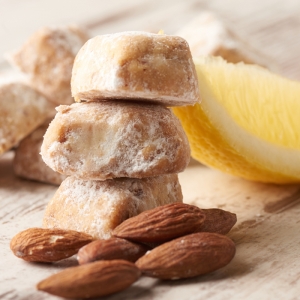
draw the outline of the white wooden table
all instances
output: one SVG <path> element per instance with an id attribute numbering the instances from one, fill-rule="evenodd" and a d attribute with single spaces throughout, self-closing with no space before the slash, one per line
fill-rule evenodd
<path id="1" fill-rule="evenodd" d="M 164 282 L 144 277 L 127 290 L 104 299 L 190 299 L 300 299 L 300 229 L 300 185 L 283 186 L 254 183 L 226 175 L 193 162 L 180 176 L 185 202 L 204 207 L 219 207 L 237 213 L 238 223 L 229 235 L 237 243 L 237 254 L 233 261 L 226 267 L 209 275 L 187 280 Z M 128 30 L 149 30 L 155 32 L 163 28 L 166 33 L 173 34 L 203 10 L 209 9 L 215 11 L 234 26 L 239 33 L 277 63 L 279 72 L 291 78 L 300 79 L 300 2 L 296 0 L 266 0 L 262 1 L 226 0 L 163 0 L 159 1 L 141 0 L 120 1 L 82 0 L 0 0 L 0 54 L 18 47 L 33 32 L 41 26 L 77 23 L 85 25 L 92 35 Z M 0 157 L 0 299 L 57 299 L 59 298 L 35 291 L 35 283 L 65 267 L 76 264 L 75 257 L 52 265 L 32 264 L 24 262 L 13 256 L 9 249 L 9 241 L 16 233 L 27 228 L 41 225 L 44 208 L 58 187 L 24 180 L 15 177 L 12 170 L 13 151 Z M 7 67 L 4 61 L 0 56 L 0 68 Z"/>

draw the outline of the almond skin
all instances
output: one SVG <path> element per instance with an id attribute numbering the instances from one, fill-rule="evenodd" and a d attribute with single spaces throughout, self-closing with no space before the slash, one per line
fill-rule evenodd
<path id="1" fill-rule="evenodd" d="M 181 203 L 174 203 L 158 207 L 151 210 L 145 211 L 136 216 L 126 220 L 114 229 L 113 236 L 130 240 L 142 243 L 161 243 L 191 233 L 199 231 L 205 219 L 205 215 L 200 208 L 195 206 Z"/>
<path id="2" fill-rule="evenodd" d="M 235 245 L 232 240 L 225 236 L 219 234 L 202 232 L 204 233 L 196 233 L 181 237 L 161 245 L 151 251 L 139 259 L 136 263 L 137 267 L 147 276 L 163 279 L 173 279 L 188 278 L 209 273 L 225 266 L 232 260 L 235 254 Z"/>
<path id="3" fill-rule="evenodd" d="M 148 247 L 128 241 L 124 239 L 116 238 L 112 238 L 105 240 L 97 240 L 90 243 L 81 248 L 78 253 L 77 257 L 79 264 L 84 264 L 99 260 L 108 260 L 121 259 L 129 261 L 134 262 L 139 258 L 145 254 L 149 249 Z"/>
<path id="4" fill-rule="evenodd" d="M 13 237 L 10 243 L 10 247 L 14 255 L 27 261 L 34 262 L 53 262 L 61 260 L 76 254 L 81 247 L 93 241 L 93 237 L 84 233 L 71 230 L 53 229 L 31 228 L 17 234 L 17 235 Z"/>
<path id="5" fill-rule="evenodd" d="M 51 276 L 37 284 L 37 289 L 57 296 L 69 298 L 89 298 L 100 297 L 112 294 L 118 292 L 127 288 L 139 278 L 141 274 L 140 270 L 132 263 L 122 260 L 113 260 L 109 261 L 99 261 L 79 266 L 67 268 L 61 272 Z"/>
<path id="6" fill-rule="evenodd" d="M 202 232 L 209 232 L 223 234 L 227 234 L 237 222 L 237 218 L 235 214 L 221 209 L 213 208 L 211 209 L 202 209 L 203 213 L 205 214 L 206 218 L 200 230 Z"/>

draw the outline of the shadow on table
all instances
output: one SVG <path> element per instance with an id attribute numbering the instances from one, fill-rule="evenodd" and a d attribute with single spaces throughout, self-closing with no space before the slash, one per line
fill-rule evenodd
<path id="1" fill-rule="evenodd" d="M 14 155 L 14 151 L 10 151 L 6 153 L 5 153 L 0 156 L 0 180 L 4 178 L 11 177 L 13 176 L 13 172 L 12 163 Z"/>
<path id="2" fill-rule="evenodd" d="M 47 190 L 56 190 L 57 186 L 52 185 L 31 180 L 21 178 L 15 175 L 13 169 L 13 165 L 14 151 L 10 151 L 0 156 L 0 189 L 7 191 L 12 191 L 10 192 L 18 191 L 18 193 L 25 192 L 23 193 L 30 192 L 36 191 L 35 192 Z"/>
<path id="3" fill-rule="evenodd" d="M 118 293 L 101 299 L 111 300 L 130 299 L 138 299 L 145 300 L 160 299 L 160 296 L 165 299 L 169 297 L 172 299 L 190 299 L 192 295 L 191 292 L 196 289 L 199 293 L 203 289 L 206 293 L 209 289 L 212 294 L 215 289 L 214 287 L 218 281 L 219 288 L 216 290 L 221 291 L 221 285 L 228 286 L 228 280 L 234 281 L 234 278 L 241 277 L 251 272 L 251 267 L 241 260 L 241 258 L 236 257 L 227 267 L 211 273 L 210 274 L 189 279 L 173 280 L 163 280 L 165 281 L 147 277 L 143 277 L 136 283 L 128 289 Z M 188 296 L 185 292 L 188 288 L 190 291 Z M 187 298 L 182 297 L 185 293 Z"/>

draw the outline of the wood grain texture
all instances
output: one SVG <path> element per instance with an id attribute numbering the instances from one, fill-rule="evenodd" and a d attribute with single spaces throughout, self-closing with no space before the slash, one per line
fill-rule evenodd
<path id="1" fill-rule="evenodd" d="M 273 61 L 277 68 L 278 72 L 293 79 L 300 79 L 300 61 L 297 56 L 300 51 L 300 20 L 299 16 L 300 6 L 298 0 L 266 0 L 262 1 L 256 0 L 252 1 L 240 0 L 161 0 L 158 5 L 157 1 L 143 0 L 132 0 L 124 2 L 119 0 L 102 1 L 96 0 L 73 0 L 55 1 L 45 0 L 41 2 L 34 0 L 2 0 L 0 14 L 0 40 L 5 42 L 0 44 L 0 68 L 8 65 L 2 55 L 17 48 L 35 31 L 42 26 L 55 26 L 73 23 L 77 23 L 87 27 L 92 35 L 109 33 L 130 30 L 145 30 L 156 32 L 162 29 L 169 34 L 174 34 L 183 26 L 203 10 L 212 10 L 233 27 L 236 32 Z"/>
<path id="2" fill-rule="evenodd" d="M 105 298 L 110 300 L 129 299 L 172 299 L 193 300 L 204 299 L 208 300 L 227 299 L 299 299 L 300 275 L 299 243 L 300 203 L 300 185 L 284 186 L 254 183 L 227 175 L 193 162 L 180 176 L 185 202 L 205 208 L 217 207 L 237 213 L 238 222 L 229 235 L 237 243 L 237 254 L 233 261 L 225 268 L 208 275 L 187 280 L 165 282 L 145 277 L 124 292 Z M 155 32 L 162 28 L 167 33 L 173 33 L 203 10 L 211 9 L 231 24 L 233 28 L 251 44 L 257 47 L 266 55 L 272 58 L 278 67 L 278 72 L 295 79 L 300 79 L 300 42 L 298 38 L 300 31 L 300 3 L 296 0 L 267 0 L 263 1 L 227 0 L 162 0 L 158 2 L 147 0 L 117 1 L 47 0 L 40 2 L 36 0 L 0 0 L 0 39 L 6 43 L 0 43 L 0 54 L 17 47 L 35 30 L 41 26 L 65 24 L 74 22 L 86 25 L 92 35 L 127 30 L 149 30 Z M 30 227 L 41 226 L 44 209 L 58 187 L 19 179 L 14 176 L 12 169 L 13 151 L 0 156 L 0 299 L 60 299 L 34 290 L 36 283 L 50 275 L 66 267 L 77 263 L 74 257 L 51 265 L 31 264 L 16 258 L 9 250 L 10 239 L 18 232 Z M 0 58 L 0 67 L 5 65 Z"/>

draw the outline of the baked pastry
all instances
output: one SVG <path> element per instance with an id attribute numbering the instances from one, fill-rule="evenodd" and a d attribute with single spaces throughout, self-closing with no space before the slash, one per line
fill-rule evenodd
<path id="1" fill-rule="evenodd" d="M 0 84 L 0 155 L 19 143 L 19 141 L 44 122 L 49 112 L 49 103 L 43 95 L 24 83 L 20 82 L 10 82 L 6 83 Z"/>
<path id="2" fill-rule="evenodd" d="M 43 227 L 48 228 L 53 228 L 70 229 L 87 233 L 96 238 L 103 239 L 107 239 L 111 236 L 112 230 L 126 219 L 136 215 L 146 210 L 154 208 L 158 206 L 176 202 L 182 202 L 182 193 L 177 174 L 172 174 L 155 177 L 140 179 L 122 178 L 103 181 L 87 181 L 69 177 L 65 179 L 48 204 L 45 213 L 43 221 Z"/>
<path id="3" fill-rule="evenodd" d="M 110 101 L 106 102 L 97 102 L 75 103 L 69 106 L 59 106 L 55 117 L 47 129 L 41 149 L 42 157 L 46 164 L 59 173 L 66 175 L 71 175 L 86 180 L 103 180 L 120 177 L 141 178 L 181 172 L 188 164 L 190 157 L 190 150 L 188 141 L 179 121 L 169 109 L 160 105 L 123 101 Z"/>
<path id="4" fill-rule="evenodd" d="M 91 39 L 83 46 L 76 57 L 73 68 L 72 73 L 71 87 L 73 96 L 78 103 L 82 100 L 91 101 L 105 99 L 123 99 L 150 101 L 169 106 L 192 105 L 199 101 L 199 94 L 197 78 L 195 69 L 187 42 L 182 38 L 175 36 L 171 36 L 160 34 L 154 34 L 143 32 L 123 32 L 114 34 L 98 36 Z"/>
<path id="5" fill-rule="evenodd" d="M 32 35 L 19 50 L 11 54 L 8 58 L 11 63 L 19 68 L 23 72 L 30 76 L 32 85 L 47 96 L 47 98 L 56 104 L 68 104 L 73 102 L 70 90 L 70 84 L 72 68 L 75 56 L 79 50 L 88 38 L 87 34 L 81 29 L 75 26 L 67 26 L 69 27 L 51 28 L 45 27 L 39 30 Z"/>
<path id="6" fill-rule="evenodd" d="M 269 63 L 266 57 L 256 49 L 252 48 L 252 46 L 245 41 L 242 40 L 233 30 L 230 25 L 225 22 L 212 12 L 207 11 L 200 13 L 200 15 L 178 31 L 177 34 L 187 40 L 193 57 L 210 55 L 215 56 L 220 56 L 229 62 L 235 63 L 242 62 L 251 64 L 254 63 L 264 66 Z"/>
<path id="7" fill-rule="evenodd" d="M 48 183 L 56 185 L 60 185 L 62 181 L 67 177 L 54 171 L 44 163 L 40 154 L 41 144 L 42 146 L 43 137 L 49 124 L 52 119 L 47 119 L 44 124 L 39 127 L 29 135 L 22 140 L 19 144 L 15 151 L 15 155 L 14 159 L 13 164 L 14 173 L 18 176 L 27 179 Z"/>

